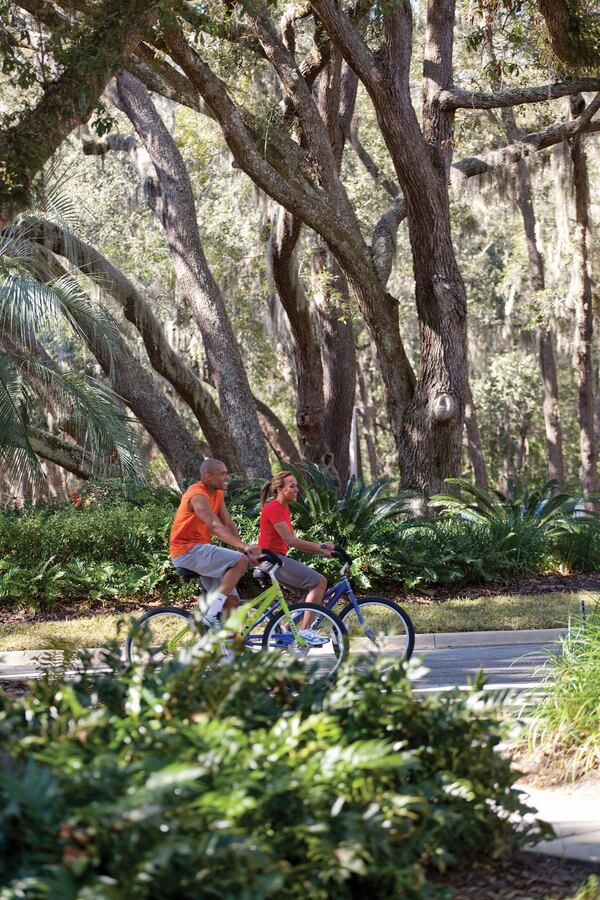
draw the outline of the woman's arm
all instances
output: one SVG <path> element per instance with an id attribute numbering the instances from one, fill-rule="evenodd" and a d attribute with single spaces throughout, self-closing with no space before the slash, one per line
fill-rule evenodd
<path id="1" fill-rule="evenodd" d="M 330 557 L 335 545 L 331 542 L 327 542 L 323 544 L 305 540 L 296 536 L 286 522 L 273 523 L 273 527 L 285 542 L 287 546 L 295 548 L 305 552 L 317 554 L 326 557 Z"/>

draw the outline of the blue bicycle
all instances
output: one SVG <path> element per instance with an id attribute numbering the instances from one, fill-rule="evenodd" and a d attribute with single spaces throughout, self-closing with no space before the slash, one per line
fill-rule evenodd
<path id="1" fill-rule="evenodd" d="M 393 601 L 380 596 L 370 595 L 357 599 L 347 574 L 353 561 L 344 550 L 337 548 L 332 555 L 341 561 L 340 580 L 325 593 L 322 603 L 330 612 L 336 604 L 348 600 L 338 615 L 348 634 L 349 650 L 351 659 L 355 665 L 368 664 L 377 661 L 381 669 L 388 668 L 399 660 L 407 661 L 413 653 L 415 641 L 415 634 L 412 622 L 405 610 Z M 318 614 L 310 626 L 318 630 L 320 626 L 320 619 Z"/>

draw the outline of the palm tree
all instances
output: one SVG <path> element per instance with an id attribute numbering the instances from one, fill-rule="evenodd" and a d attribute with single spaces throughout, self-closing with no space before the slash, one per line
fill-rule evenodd
<path id="1" fill-rule="evenodd" d="M 73 361 L 82 343 L 82 325 L 100 331 L 108 347 L 117 326 L 106 311 L 94 304 L 69 274 L 54 279 L 45 264 L 43 251 L 28 242 L 26 223 L 16 221 L 0 235 L 0 477 L 19 484 L 25 478 L 40 479 L 40 457 L 52 460 L 83 477 L 108 472 L 139 478 L 143 470 L 131 421 L 114 393 L 83 366 L 73 367 Z"/>

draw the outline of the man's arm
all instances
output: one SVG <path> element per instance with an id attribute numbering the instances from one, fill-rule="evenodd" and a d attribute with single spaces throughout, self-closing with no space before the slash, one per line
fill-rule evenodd
<path id="1" fill-rule="evenodd" d="M 223 502 L 220 510 L 218 516 L 221 520 L 226 528 L 234 535 L 241 539 L 237 527 L 231 517 L 226 507 L 225 502 Z"/>
<path id="2" fill-rule="evenodd" d="M 223 542 L 228 544 L 245 553 L 245 552 L 253 546 L 245 544 L 241 539 L 236 529 L 232 530 L 212 511 L 208 502 L 207 498 L 201 495 L 194 495 L 189 502 L 189 505 L 195 514 L 203 523 L 207 525 L 213 535 Z"/>
<path id="3" fill-rule="evenodd" d="M 287 523 L 282 521 L 273 523 L 273 527 L 284 541 L 288 547 L 293 547 L 305 552 L 317 554 L 329 558 L 334 550 L 335 546 L 332 542 L 327 542 L 322 545 L 317 543 L 299 538 L 294 533 L 289 527 Z"/>

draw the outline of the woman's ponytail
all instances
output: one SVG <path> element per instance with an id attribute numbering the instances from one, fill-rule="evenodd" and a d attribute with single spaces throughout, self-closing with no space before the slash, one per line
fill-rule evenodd
<path id="1" fill-rule="evenodd" d="M 267 502 L 272 491 L 272 483 L 273 482 L 269 481 L 264 483 L 261 489 L 260 496 L 260 505 L 261 511 Z"/>
<path id="2" fill-rule="evenodd" d="M 271 494 L 275 495 L 280 488 L 284 486 L 285 479 L 294 474 L 291 471 L 283 470 L 274 475 L 270 481 L 265 483 L 262 488 L 260 494 L 260 508 L 263 509 Z"/>

